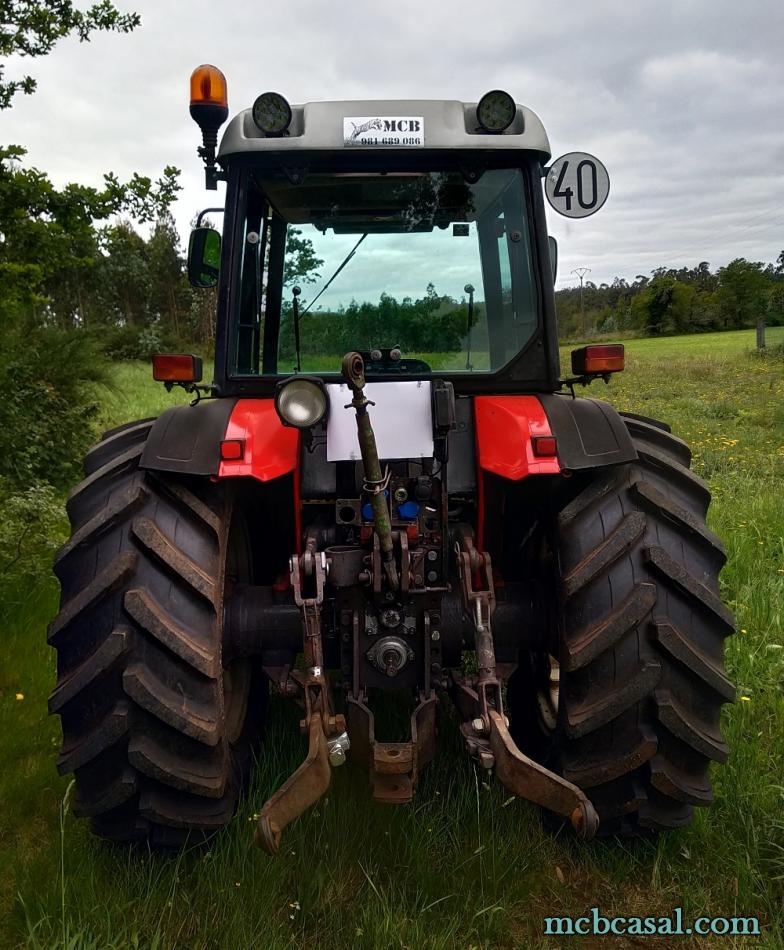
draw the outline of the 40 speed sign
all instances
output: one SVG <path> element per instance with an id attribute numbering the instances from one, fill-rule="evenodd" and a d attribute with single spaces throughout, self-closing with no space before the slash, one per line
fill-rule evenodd
<path id="1" fill-rule="evenodd" d="M 549 203 L 556 211 L 565 216 L 575 218 L 587 217 L 600 209 L 606 201 L 609 193 L 609 176 L 606 168 L 597 158 L 585 152 L 571 152 L 560 157 L 548 168 L 545 186 L 545 192 Z"/>

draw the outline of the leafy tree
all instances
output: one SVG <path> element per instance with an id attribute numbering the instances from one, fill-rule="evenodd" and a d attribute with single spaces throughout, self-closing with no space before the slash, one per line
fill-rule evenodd
<path id="1" fill-rule="evenodd" d="M 645 318 L 645 328 L 651 335 L 668 334 L 682 332 L 688 327 L 691 301 L 693 290 L 666 273 L 662 271 L 654 271 L 654 278 L 647 286 L 642 295 L 641 302 Z"/>
<path id="2" fill-rule="evenodd" d="M 302 230 L 289 226 L 287 231 L 283 281 L 284 286 L 290 286 L 296 283 L 315 283 L 319 278 L 318 268 L 323 266 L 324 260 L 317 257 L 310 239 L 302 237 Z"/>
<path id="3" fill-rule="evenodd" d="M 92 290 L 92 276 L 101 238 L 94 224 L 125 213 L 141 222 L 151 221 L 166 212 L 180 189 L 177 169 L 168 165 L 157 182 L 135 174 L 128 183 L 121 184 L 113 174 L 105 174 L 103 189 L 71 184 L 58 191 L 44 173 L 34 168 L 23 168 L 20 162 L 25 153 L 18 145 L 0 149 L 0 286 L 0 301 L 8 318 L 18 315 L 38 323 L 56 323 L 64 328 L 83 326 L 87 319 L 86 298 Z"/>
<path id="4" fill-rule="evenodd" d="M 98 308 L 108 322 L 139 328 L 151 321 L 148 247 L 144 240 L 129 223 L 124 221 L 106 228 L 102 234 L 103 255 L 96 268 L 98 288 L 97 299 Z"/>
<path id="5" fill-rule="evenodd" d="M 107 0 L 102 0 L 83 11 L 76 8 L 70 0 L 0 0 L 0 59 L 4 60 L 11 55 L 34 58 L 49 54 L 59 40 L 75 33 L 83 43 L 95 32 L 100 31 L 130 32 L 140 25 L 141 19 L 137 13 L 122 14 Z M 5 65 L 0 61 L 0 109 L 9 108 L 16 93 L 32 94 L 36 88 L 36 80 L 28 75 L 16 80 L 6 80 L 4 75 Z"/>
<path id="6" fill-rule="evenodd" d="M 764 272 L 764 264 L 757 262 L 749 262 L 742 258 L 737 258 L 718 271 L 719 278 L 718 301 L 725 326 L 739 328 L 752 325 L 764 314 L 766 307 L 766 293 L 768 281 Z"/>
<path id="7" fill-rule="evenodd" d="M 172 217 L 166 213 L 158 219 L 154 230 L 147 244 L 151 305 L 153 311 L 168 330 L 176 336 L 180 336 L 182 329 L 182 319 L 189 309 L 189 290 L 185 274 L 184 261 L 179 248 L 179 236 Z"/>
<path id="8" fill-rule="evenodd" d="M 780 325 L 784 324 L 784 283 L 779 283 L 774 286 L 769 295 L 767 307 L 767 314 L 768 322 L 772 325 Z"/>

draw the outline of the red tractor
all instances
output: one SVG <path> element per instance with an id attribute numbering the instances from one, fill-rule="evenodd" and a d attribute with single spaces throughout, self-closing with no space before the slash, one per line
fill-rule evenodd
<path id="1" fill-rule="evenodd" d="M 719 729 L 720 709 L 735 693 L 722 668 L 723 642 L 734 626 L 717 585 L 725 550 L 705 523 L 710 491 L 690 469 L 690 449 L 665 425 L 574 394 L 575 387 L 623 369 L 623 346 L 591 345 L 574 352 L 571 379 L 561 376 L 553 290 L 555 247 L 547 235 L 543 194 L 582 217 L 603 203 L 608 185 L 602 165 L 581 153 L 548 166 L 549 143 L 538 116 L 497 89 L 476 104 L 453 101 L 320 102 L 294 106 L 267 92 L 231 121 L 217 150 L 217 131 L 228 115 L 224 76 L 206 65 L 191 77 L 191 112 L 202 128 L 207 187 L 226 181 L 222 231 L 197 226 L 190 240 L 188 271 L 194 285 L 218 288 L 214 382 L 203 386 L 198 358 L 165 354 L 154 359 L 154 377 L 192 392 L 193 402 L 109 431 L 85 458 L 85 477 L 67 500 L 73 535 L 56 558 L 63 599 L 48 636 L 58 656 L 58 681 L 49 708 L 61 717 L 64 740 L 58 768 L 76 775 L 75 809 L 102 838 L 174 846 L 213 832 L 231 820 L 262 738 L 269 687 L 301 704 L 304 762 L 262 808 L 255 839 L 274 854 L 284 827 L 328 789 L 332 770 L 350 757 L 365 766 L 377 801 L 407 803 L 437 746 L 437 708 L 452 700 L 468 753 L 514 793 L 569 821 L 580 837 L 676 828 L 713 799 L 708 765 L 728 757 Z M 407 727 L 394 734 L 373 717 L 383 692 L 393 691 Z"/>

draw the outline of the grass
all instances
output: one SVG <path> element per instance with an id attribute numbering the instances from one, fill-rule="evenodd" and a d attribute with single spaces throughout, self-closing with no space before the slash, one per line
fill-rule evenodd
<path id="1" fill-rule="evenodd" d="M 45 642 L 45 625 L 57 609 L 54 581 L 21 581 L 16 607 L 3 610 L 3 658 L 0 674 L 0 946 L 87 948 L 341 947 L 372 948 L 557 947 L 556 940 L 542 936 L 544 915 L 581 914 L 596 905 L 606 914 L 663 915 L 682 905 L 685 915 L 759 915 L 763 941 L 719 936 L 696 946 L 784 946 L 784 407 L 784 361 L 750 355 L 754 333 L 744 332 L 628 342 L 628 370 L 607 388 L 597 383 L 586 394 L 612 400 L 618 407 L 665 419 L 695 448 L 695 467 L 709 480 L 715 496 L 710 521 L 726 542 L 730 560 L 721 578 L 725 597 L 736 612 L 740 632 L 728 642 L 727 664 L 741 699 L 725 710 L 724 731 L 733 753 L 727 766 L 714 772 L 716 802 L 709 811 L 699 811 L 694 825 L 653 842 L 602 842 L 580 847 L 569 835 L 543 831 L 537 810 L 477 774 L 463 752 L 453 721 L 443 715 L 438 758 L 425 774 L 413 806 L 397 809 L 372 803 L 363 777 L 338 769 L 329 796 L 287 831 L 281 855 L 274 861 L 252 847 L 253 815 L 303 754 L 293 707 L 274 704 L 266 751 L 239 815 L 208 849 L 168 857 L 102 845 L 62 807 L 70 785 L 54 771 L 60 728 L 46 713 L 46 697 L 54 681 L 54 659 Z M 157 413 L 176 399 L 148 381 L 146 367 L 120 366 L 116 386 L 103 397 L 106 425 Z M 665 941 L 647 937 L 646 947 L 665 947 Z M 770 344 L 784 334 L 772 330 Z"/>

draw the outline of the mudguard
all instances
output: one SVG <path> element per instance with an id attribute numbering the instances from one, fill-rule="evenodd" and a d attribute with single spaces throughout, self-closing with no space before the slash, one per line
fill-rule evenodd
<path id="1" fill-rule="evenodd" d="M 166 410 L 158 417 L 149 434 L 140 461 L 140 468 L 206 476 L 217 476 L 220 464 L 220 444 L 237 400 L 233 399 L 200 400 L 195 406 L 179 405 Z"/>
<path id="2" fill-rule="evenodd" d="M 268 481 L 296 470 L 299 451 L 299 432 L 295 429 L 284 427 L 280 421 L 271 399 L 243 399 L 223 398 L 202 401 L 194 406 L 179 406 L 166 410 L 156 421 L 148 437 L 140 462 L 142 468 L 218 478 L 249 476 L 261 481 Z M 240 440 L 243 444 L 242 458 L 229 460 L 221 460 L 221 443 L 225 440 Z"/>
<path id="3" fill-rule="evenodd" d="M 621 416 L 615 408 L 606 402 L 585 398 L 578 398 L 563 394 L 548 394 L 539 396 L 558 446 L 558 457 L 563 470 L 576 471 L 631 462 L 638 458 L 631 436 Z"/>
<path id="4" fill-rule="evenodd" d="M 636 460 L 637 454 L 630 435 L 619 413 L 610 405 L 600 401 L 557 394 L 540 394 L 523 396 L 481 396 L 474 399 L 477 450 L 480 469 L 511 480 L 520 480 L 532 475 L 558 474 L 563 471 L 576 471 L 613 465 Z M 557 457 L 538 457 L 534 454 L 532 438 L 554 435 L 557 442 Z"/>

